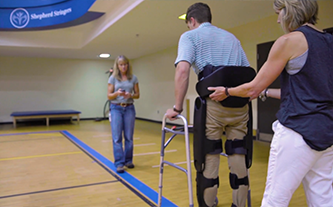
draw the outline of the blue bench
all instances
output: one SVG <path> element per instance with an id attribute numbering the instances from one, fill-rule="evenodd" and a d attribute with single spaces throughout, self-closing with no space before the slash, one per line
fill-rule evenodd
<path id="1" fill-rule="evenodd" d="M 80 111 L 70 110 L 49 110 L 45 111 L 27 111 L 13 112 L 10 116 L 14 117 L 13 118 L 13 124 L 15 129 L 16 127 L 16 121 L 19 119 L 31 119 L 46 118 L 46 125 L 49 126 L 49 118 L 69 117 L 71 118 L 71 122 L 73 116 L 75 117 L 76 115 L 77 119 L 77 123 L 79 123 L 80 119 Z"/>

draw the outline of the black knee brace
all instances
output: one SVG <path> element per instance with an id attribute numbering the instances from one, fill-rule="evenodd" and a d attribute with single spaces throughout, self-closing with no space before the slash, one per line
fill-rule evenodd
<path id="1" fill-rule="evenodd" d="M 245 140 L 240 140 L 234 139 L 236 140 L 227 140 L 225 143 L 226 154 L 229 155 L 238 154 L 247 155 L 248 151 L 245 147 Z M 248 176 L 245 177 L 241 179 L 240 180 L 236 174 L 229 173 L 229 179 L 231 188 L 235 190 L 239 188 L 239 185 L 249 185 L 249 183 Z M 245 164 L 247 163 L 246 160 L 246 156 L 245 159 Z"/>
<path id="2" fill-rule="evenodd" d="M 204 200 L 204 190 L 207 188 L 214 187 L 212 186 L 217 185 L 218 188 L 219 186 L 219 180 L 218 176 L 216 179 L 208 179 L 204 177 L 202 172 L 197 172 L 196 183 L 197 181 L 197 196 L 199 207 L 208 207 Z"/>
<path id="3" fill-rule="evenodd" d="M 240 154 L 245 155 L 245 163 L 247 168 L 250 168 L 252 164 L 253 145 L 253 138 L 252 133 L 245 136 L 244 136 L 243 140 L 236 139 L 232 141 L 233 140 L 227 140 L 225 143 L 225 147 L 226 153 L 227 155 Z"/>
<path id="4" fill-rule="evenodd" d="M 239 188 L 239 185 L 244 185 L 248 186 L 249 185 L 249 181 L 248 176 L 245 177 L 241 179 L 240 180 L 236 174 L 234 174 L 230 173 L 229 175 L 229 179 L 231 188 L 235 190 Z"/>
<path id="5" fill-rule="evenodd" d="M 236 139 L 234 140 L 226 140 L 225 145 L 226 154 L 228 155 L 239 154 L 246 155 L 247 153 L 247 149 L 245 147 L 245 142 L 244 140 L 240 140 Z"/>

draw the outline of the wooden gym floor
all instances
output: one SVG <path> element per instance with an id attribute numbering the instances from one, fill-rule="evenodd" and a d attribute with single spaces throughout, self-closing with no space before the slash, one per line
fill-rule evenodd
<path id="1" fill-rule="evenodd" d="M 157 206 L 157 200 L 159 180 L 159 169 L 161 142 L 161 124 L 136 119 L 134 138 L 134 169 L 127 169 L 125 174 L 117 174 L 113 165 L 112 141 L 110 125 L 107 120 L 99 122 L 91 121 L 81 121 L 79 125 L 68 122 L 60 122 L 56 123 L 51 120 L 50 127 L 45 126 L 41 123 L 19 123 L 15 130 L 11 125 L 0 125 L 0 207 L 7 207 L 99 207 L 118 207 L 125 206 L 138 207 Z M 163 195 L 162 206 L 169 207 L 177 206 L 182 207 L 189 206 L 187 179 L 185 173 L 169 166 L 165 166 L 163 180 Z M 250 169 L 251 202 L 253 207 L 259 207 L 264 192 L 269 150 L 269 142 L 254 141 L 253 165 Z M 229 185 L 229 174 L 226 157 L 221 156 L 220 171 L 220 185 L 218 195 L 219 207 L 230 207 L 232 201 L 231 196 L 231 189 Z M 178 164 L 186 169 L 185 145 L 184 136 L 177 135 L 165 150 L 165 160 Z M 306 205 L 305 196 L 301 185 L 295 193 L 289 206 L 301 207 Z M 195 170 L 192 163 L 192 177 L 194 206 L 197 206 L 195 184 Z M 192 142 L 192 133 L 189 138 Z M 168 133 L 167 138 L 172 134 Z M 193 152 L 191 147 L 191 157 Z"/>

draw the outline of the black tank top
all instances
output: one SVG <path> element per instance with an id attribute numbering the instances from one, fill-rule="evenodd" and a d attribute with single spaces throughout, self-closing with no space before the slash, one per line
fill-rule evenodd
<path id="1" fill-rule="evenodd" d="M 281 75 L 281 103 L 280 108 L 277 114 L 277 118 L 281 124 L 297 132 L 302 135 L 305 141 L 312 149 L 320 151 L 324 150 L 333 145 L 333 35 L 320 32 L 308 26 L 303 26 L 295 30 L 301 32 L 305 35 L 308 45 L 308 56 L 304 66 L 299 72 L 293 75 L 289 75 L 284 69 Z"/>

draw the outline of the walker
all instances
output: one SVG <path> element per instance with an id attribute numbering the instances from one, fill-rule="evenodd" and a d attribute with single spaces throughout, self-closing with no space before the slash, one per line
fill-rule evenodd
<path id="1" fill-rule="evenodd" d="M 192 179 L 191 166 L 190 145 L 189 140 L 188 125 L 187 121 L 185 117 L 181 115 L 177 115 L 176 118 L 178 119 L 182 119 L 183 123 L 184 123 L 184 127 L 183 128 L 182 126 L 180 131 L 176 131 L 180 129 L 174 128 L 170 128 L 172 129 L 166 127 L 166 117 L 164 114 L 162 125 L 162 138 L 161 143 L 160 164 L 159 186 L 158 201 L 158 207 L 161 207 L 162 195 L 163 180 L 163 176 L 164 164 L 166 164 L 182 171 L 187 175 L 188 186 L 189 202 L 189 207 L 193 207 L 193 194 Z M 185 137 L 186 159 L 187 159 L 186 164 L 187 162 L 187 169 L 186 169 L 168 161 L 164 161 L 164 150 L 176 135 L 184 135 Z M 173 133 L 173 134 L 165 143 L 165 134 L 168 133 Z"/>
<path id="2" fill-rule="evenodd" d="M 168 164 L 168 165 L 184 172 L 187 176 L 188 187 L 189 201 L 189 207 L 194 207 L 193 200 L 193 188 L 192 183 L 191 160 L 190 152 L 189 133 L 189 127 L 186 118 L 182 115 L 178 114 L 175 119 L 182 119 L 184 126 L 180 127 L 176 127 L 168 128 L 166 126 L 166 116 L 164 115 L 162 123 L 162 137 L 161 142 L 160 165 L 159 184 L 158 203 L 158 207 L 161 207 L 162 203 L 163 176 L 164 164 Z M 165 149 L 168 145 L 173 139 L 177 135 L 184 135 L 185 137 L 186 158 L 186 162 L 187 166 L 186 169 L 168 161 L 164 160 L 164 153 Z M 247 199 L 247 207 L 251 207 L 251 196 L 250 185 L 249 187 Z M 166 133 L 173 133 L 165 143 Z M 221 156 L 228 157 L 228 155 L 224 153 L 221 153 Z M 218 203 L 218 199 L 216 196 L 216 206 Z"/>

